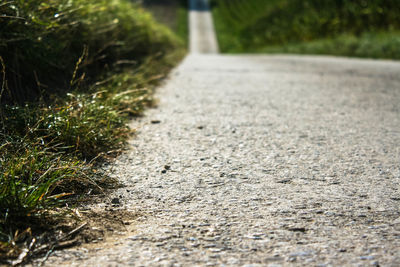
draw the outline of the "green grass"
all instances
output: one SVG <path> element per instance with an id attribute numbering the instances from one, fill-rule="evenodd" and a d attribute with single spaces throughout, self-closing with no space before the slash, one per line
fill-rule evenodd
<path id="1" fill-rule="evenodd" d="M 323 1 L 311 0 L 271 0 L 267 1 L 261 0 L 213 0 L 212 4 L 215 23 L 221 50 L 230 53 L 257 52 L 269 52 L 310 53 L 382 58 L 388 58 L 399 59 L 400 47 L 396 46 L 400 30 L 400 17 L 396 14 L 400 13 L 400 2 L 395 0 L 376 0 L 368 1 L 358 0 L 354 1 L 332 0 Z"/>
<path id="2" fill-rule="evenodd" d="M 284 53 L 307 54 L 330 55 L 356 57 L 366 58 L 370 58 L 393 59 L 400 60 L 400 32 L 394 32 L 390 33 L 384 32 L 379 33 L 365 33 L 358 37 L 351 35 L 342 35 L 334 38 L 326 39 L 321 39 L 307 42 L 287 44 L 279 46 L 271 46 L 261 47 L 255 50 L 256 53 Z"/>
<path id="3" fill-rule="evenodd" d="M 168 26 L 171 30 L 175 32 L 176 34 L 187 46 L 188 42 L 188 0 L 144 0 L 143 5 L 145 9 L 152 13 L 156 20 L 157 20 Z"/>
<path id="4" fill-rule="evenodd" d="M 51 209 L 73 203 L 81 194 L 99 190 L 99 184 L 109 184 L 114 182 L 97 171 L 98 163 L 120 152 L 132 131 L 126 126 L 129 119 L 142 113 L 143 109 L 153 103 L 152 95 L 155 86 L 183 56 L 185 52 L 182 41 L 166 27 L 156 23 L 152 16 L 136 5 L 124 0 L 76 0 L 72 1 L 62 0 L 17 0 L 0 3 L 0 199 L 0 262 L 18 256 L 22 246 L 17 241 L 19 235 L 26 230 L 33 229 L 36 222 L 43 220 Z"/>
<path id="5" fill-rule="evenodd" d="M 61 95 L 83 85 L 85 91 L 88 85 L 100 79 L 107 71 L 129 66 L 137 66 L 144 62 L 148 56 L 159 54 L 164 55 L 178 45 L 175 37 L 167 28 L 155 23 L 152 16 L 137 6 L 135 7 L 126 0 L 76 0 L 72 1 L 62 0 L 15 0 L 0 5 L 1 22 L 0 27 L 0 54 L 5 62 L 7 79 L 9 90 L 5 90 L 1 98 L 20 103 L 40 99 L 49 100 L 55 94 Z"/>
<path id="6" fill-rule="evenodd" d="M 188 11 L 188 1 L 184 0 L 180 0 L 180 4 L 178 9 L 177 12 L 177 27 L 176 32 L 179 37 L 184 41 L 185 47 L 187 47 L 189 42 L 189 32 Z"/>

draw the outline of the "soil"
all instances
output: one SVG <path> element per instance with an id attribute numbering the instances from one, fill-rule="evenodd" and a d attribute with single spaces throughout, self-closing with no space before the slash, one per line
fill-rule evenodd
<path id="1" fill-rule="evenodd" d="M 94 197 L 88 202 L 82 203 L 79 208 L 59 208 L 53 211 L 48 211 L 42 215 L 41 219 L 36 223 L 31 220 L 30 227 L 23 232 L 16 235 L 14 247 L 5 249 L 6 254 L 2 254 L 4 258 L 0 258 L 5 265 L 0 266 L 17 265 L 21 262 L 25 264 L 34 263 L 34 265 L 39 265 L 43 262 L 55 251 L 72 247 L 86 247 L 95 248 L 100 242 L 106 244 L 128 233 L 132 233 L 134 228 L 135 222 L 140 215 L 137 211 L 131 210 L 121 207 L 119 199 L 115 198 L 110 201 L 104 201 L 104 198 Z"/>

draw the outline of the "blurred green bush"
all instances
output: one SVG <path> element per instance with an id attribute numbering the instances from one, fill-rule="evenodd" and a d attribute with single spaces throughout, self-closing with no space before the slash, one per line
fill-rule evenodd
<path id="1" fill-rule="evenodd" d="M 341 0 L 217 0 L 212 0 L 212 4 L 221 47 L 224 52 L 236 52 L 257 50 L 261 47 L 285 45 L 292 43 L 309 42 L 315 40 L 333 38 L 343 35 L 359 37 L 366 33 L 391 32 L 400 31 L 400 1 L 394 0 L 355 0 L 349 1 Z"/>

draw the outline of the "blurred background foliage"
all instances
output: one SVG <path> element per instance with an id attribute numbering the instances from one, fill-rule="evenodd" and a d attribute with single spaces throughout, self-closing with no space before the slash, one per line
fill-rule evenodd
<path id="1" fill-rule="evenodd" d="M 157 21 L 169 27 L 187 44 L 188 42 L 188 16 L 187 12 L 188 4 L 188 0 L 138 0 L 146 10 L 148 10 L 154 17 Z"/>
<path id="2" fill-rule="evenodd" d="M 339 54 L 371 57 L 400 58 L 399 48 L 400 36 L 400 1 L 394 0 L 327 0 L 323 1 L 315 0 L 211 0 L 219 40 L 222 51 L 227 52 L 293 52 Z M 338 52 L 335 46 L 339 46 Z M 344 47 L 340 47 L 343 43 Z"/>

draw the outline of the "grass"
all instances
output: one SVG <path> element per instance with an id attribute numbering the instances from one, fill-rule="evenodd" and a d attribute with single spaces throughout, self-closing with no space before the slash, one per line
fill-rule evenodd
<path id="1" fill-rule="evenodd" d="M 287 44 L 280 46 L 268 46 L 255 49 L 255 52 L 262 53 L 284 53 L 307 54 L 315 54 L 322 55 L 326 54 L 338 56 L 344 56 L 366 58 L 375 58 L 400 60 L 400 32 L 381 32 L 379 33 L 365 33 L 358 37 L 351 35 L 342 35 L 334 38 L 326 39 L 321 39 L 308 42 Z"/>
<path id="2" fill-rule="evenodd" d="M 155 19 L 166 25 L 173 30 L 180 39 L 184 41 L 187 47 L 188 41 L 188 0 L 144 0 L 143 5 L 145 9 L 152 13 Z"/>
<path id="3" fill-rule="evenodd" d="M 85 91 L 90 84 L 100 79 L 110 70 L 120 69 L 129 66 L 137 66 L 144 62 L 149 56 L 159 54 L 164 55 L 177 46 L 177 40 L 167 28 L 155 23 L 152 16 L 138 6 L 133 6 L 128 0 L 115 0 L 111 1 L 101 0 L 76 0 L 72 1 L 62 0 L 15 0 L 0 5 L 1 22 L 0 31 L 0 52 L 6 67 L 6 77 L 9 89 L 4 92 L 1 98 L 14 102 L 21 103 L 40 99 L 49 100 L 56 94 L 60 95 L 83 86 Z"/>
<path id="4" fill-rule="evenodd" d="M 153 104 L 152 94 L 154 87 L 183 56 L 185 52 L 182 41 L 166 27 L 159 24 L 139 6 L 124 0 L 76 0 L 72 1 L 62 0 L 12 0 L 0 4 L 0 156 L 0 261 L 8 262 L 22 253 L 27 246 L 27 238 L 21 238 L 21 234 L 35 236 L 35 224 L 42 224 L 54 208 L 73 204 L 83 193 L 100 192 L 99 184 L 109 184 L 114 182 L 97 170 L 98 163 L 121 151 L 131 131 L 126 124 L 131 117 L 140 115 L 144 108 Z"/>
<path id="5" fill-rule="evenodd" d="M 188 47 L 189 39 L 189 30 L 188 11 L 188 1 L 184 0 L 180 0 L 180 4 L 178 9 L 177 12 L 177 25 L 176 32 L 179 37 L 183 40 L 184 40 L 185 46 L 186 47 Z"/>
<path id="6" fill-rule="evenodd" d="M 400 19 L 397 15 L 400 11 L 400 2 L 393 0 L 384 1 L 380 0 L 367 1 L 359 0 L 353 1 L 331 0 L 326 1 L 308 0 L 304 1 L 298 0 L 271 0 L 267 1 L 259 0 L 251 0 L 247 1 L 241 0 L 213 0 L 212 3 L 214 19 L 222 52 L 234 53 L 269 52 L 327 54 L 366 57 L 399 59 L 400 55 L 400 48 L 396 45 L 400 36 Z"/>

